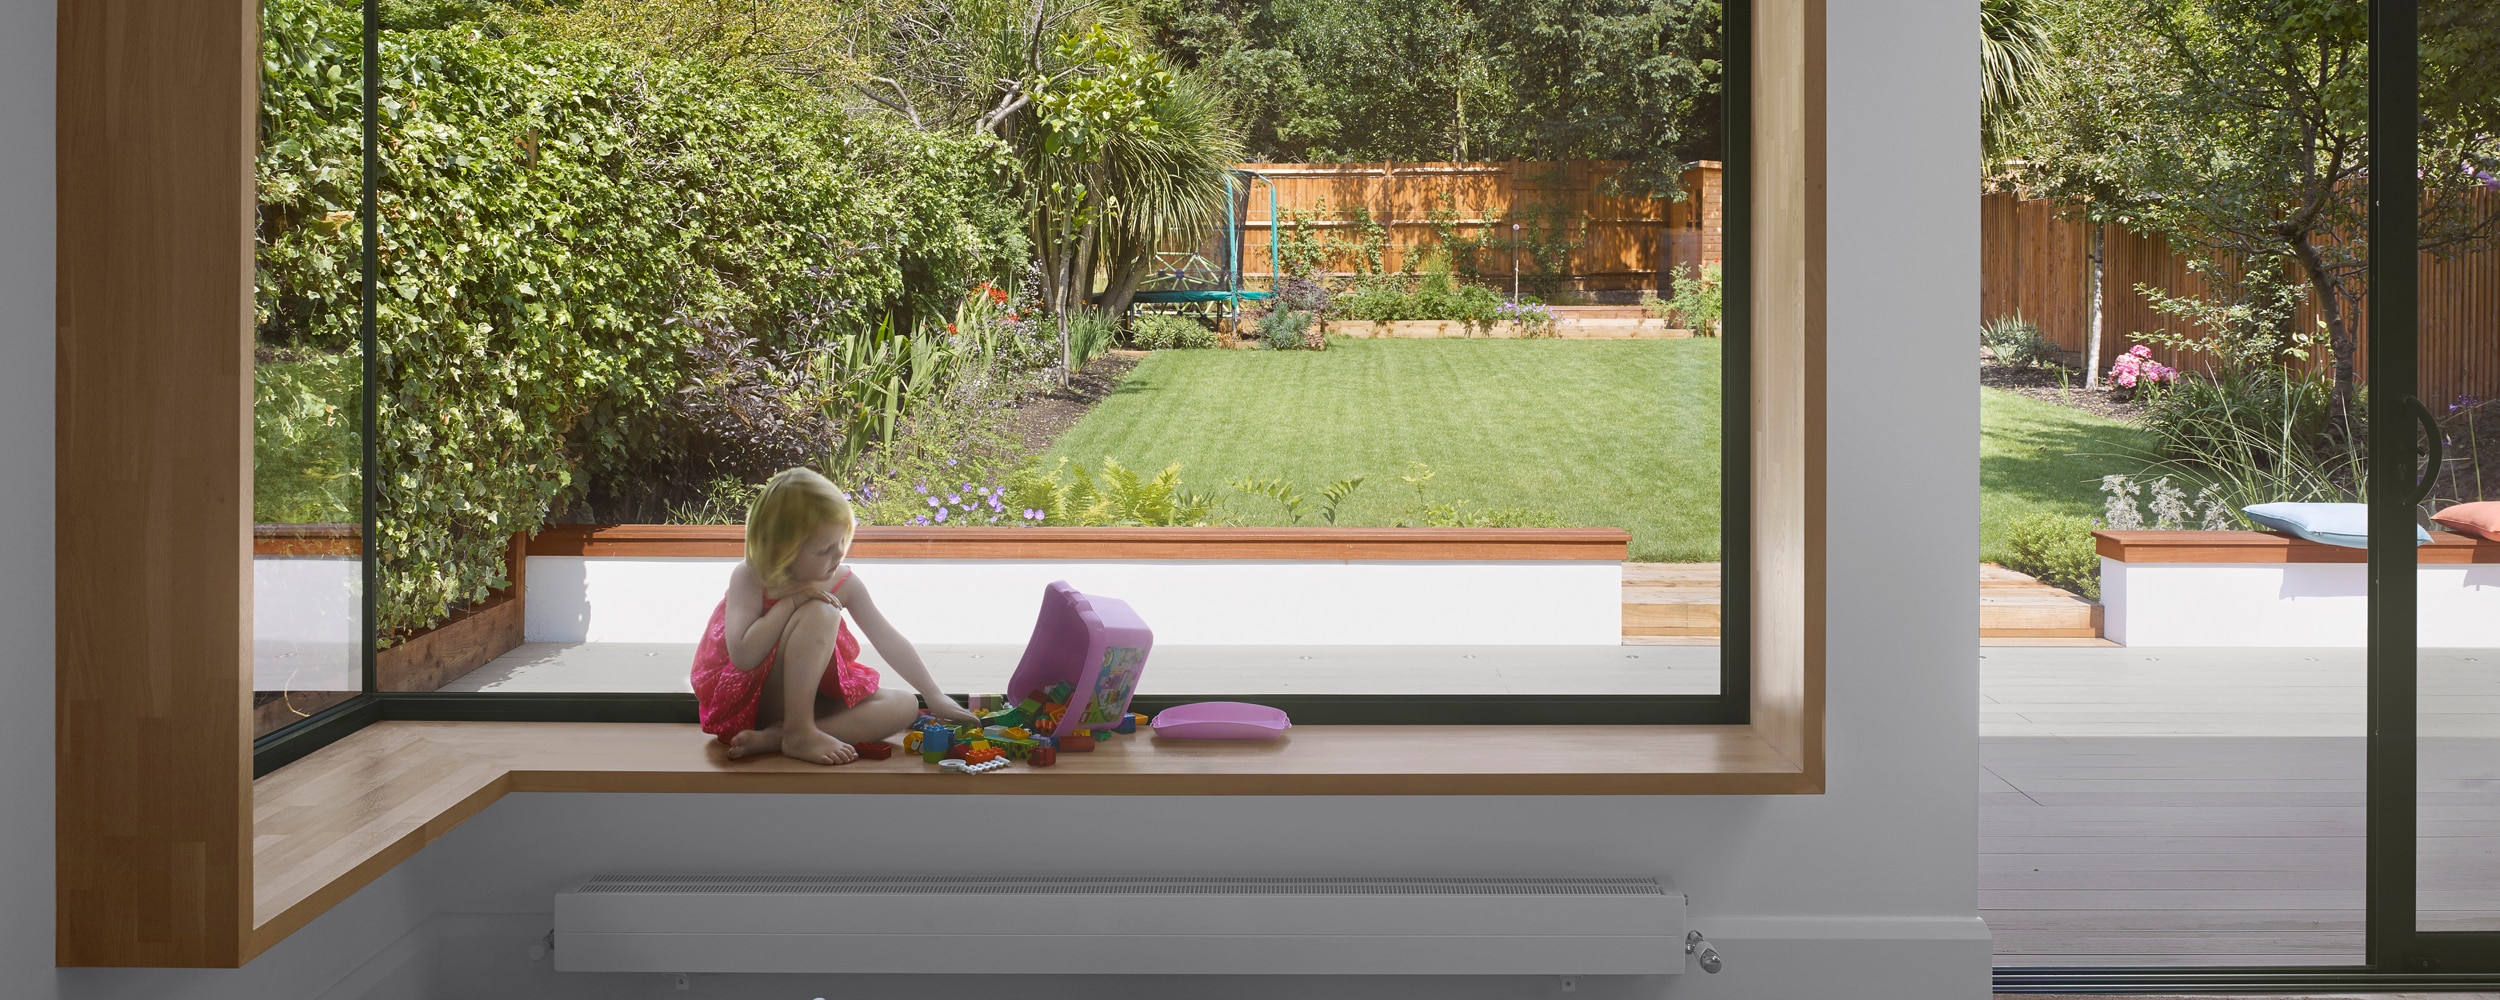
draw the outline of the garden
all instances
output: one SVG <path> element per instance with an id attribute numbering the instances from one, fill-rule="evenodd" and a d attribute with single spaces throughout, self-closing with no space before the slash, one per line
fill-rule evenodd
<path id="1" fill-rule="evenodd" d="M 2085 595 L 2099 595 L 2094 529 L 2252 529 L 2251 504 L 2367 502 L 2371 403 L 2367 390 L 2369 277 L 2365 24 L 2358 6 L 2284 16 L 2253 5 L 2085 0 L 2029 4 L 1983 4 L 1986 67 L 1982 362 L 1984 555 Z M 2500 151 L 2491 128 L 2500 94 L 2486 59 L 2500 48 L 2500 23 L 2477 4 L 2426 3 L 2421 136 L 2422 162 L 2460 166 L 2423 172 L 2417 236 L 2421 275 L 2418 378 L 2440 461 L 2427 482 L 2421 515 L 2500 497 L 2500 420 L 2493 362 L 2500 359 L 2500 306 L 2488 292 L 2500 269 Z"/>
<path id="2" fill-rule="evenodd" d="M 347 537 L 324 551 L 371 553 L 375 634 L 389 648 L 491 606 L 518 571 L 513 538 L 563 523 L 735 524 L 761 480 L 793 464 L 826 472 L 876 525 L 1625 526 L 1640 558 L 1706 560 L 1716 553 L 1717 341 L 1562 343 L 1539 296 L 1569 276 L 1572 223 L 1530 203 L 1477 219 L 1452 202 L 1398 267 L 1342 274 L 1328 256 L 1360 251 L 1361 227 L 1338 217 L 1296 219 L 1304 262 L 1267 278 L 1264 300 L 1211 317 L 1133 309 L 1164 248 L 1203 244 L 1227 208 L 1234 164 L 1380 159 L 1605 163 L 1609 197 L 1673 201 L 1687 164 L 1717 156 L 1716 0 L 1413 6 L 1366 0 L 1292 0 L 1244 18 L 1213 0 L 1126 4 L 929 0 L 886 3 L 651 0 L 389 0 L 376 7 L 373 99 L 365 100 L 365 6 L 341 0 L 266 0 L 262 23 L 254 518 L 268 538 Z M 1368 344 L 1331 339 L 1329 320 L 1441 320 L 1527 339 Z M 1713 332 L 1716 270 L 1695 263 L 1657 283 L 1657 314 Z M 1403 40 L 1350 56 L 1360 36 Z"/>

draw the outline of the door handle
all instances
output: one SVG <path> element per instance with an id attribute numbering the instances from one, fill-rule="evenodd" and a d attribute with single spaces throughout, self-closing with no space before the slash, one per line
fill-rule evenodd
<path id="1" fill-rule="evenodd" d="M 2411 501 L 2416 508 L 2427 500 L 2434 489 L 2444 463 L 2444 450 L 2443 433 L 2432 410 L 2416 396 L 2406 396 L 2405 401 L 2410 406 L 2428 438 L 2428 466 L 2417 478 Z"/>

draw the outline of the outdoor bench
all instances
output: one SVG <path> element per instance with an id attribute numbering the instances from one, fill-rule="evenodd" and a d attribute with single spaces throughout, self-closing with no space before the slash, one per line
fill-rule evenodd
<path id="1" fill-rule="evenodd" d="M 2107 638 L 2126 646 L 2357 647 L 2367 645 L 2367 551 L 2327 545 L 2268 531 L 2111 531 L 2095 531 Z M 2431 544 L 2419 546 L 2419 645 L 2438 648 L 2500 647 L 2500 543 L 2434 531 Z"/>

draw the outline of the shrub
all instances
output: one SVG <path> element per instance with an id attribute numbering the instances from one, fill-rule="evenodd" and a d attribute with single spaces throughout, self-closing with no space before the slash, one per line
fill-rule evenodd
<path id="1" fill-rule="evenodd" d="M 1452 321 L 1468 323 L 1471 331 L 1478 331 L 1500 319 L 1506 301 L 1490 288 L 1459 283 L 1445 270 L 1435 270 L 1414 281 L 1401 276 L 1382 276 L 1360 281 L 1336 302 L 1337 314 L 1344 319 L 1377 322 L 1412 321 Z"/>
<path id="2" fill-rule="evenodd" d="M 1673 278 L 1670 298 L 1652 301 L 1652 314 L 1669 322 L 1680 322 L 1699 336 L 1717 336 L 1723 308 L 1721 263 L 1710 262 L 1697 265 L 1689 265 Z"/>
<path id="3" fill-rule="evenodd" d="M 1514 324 L 1523 338 L 1557 337 L 1557 317 L 1551 307 L 1532 301 L 1520 303 L 1503 302 L 1496 313 L 1500 321 Z"/>
<path id="4" fill-rule="evenodd" d="M 1131 343 L 1143 350 L 1202 349 L 1217 347 L 1218 339 L 1216 332 L 1201 322 L 1184 317 L 1165 314 L 1142 314 L 1132 322 Z"/>
<path id="5" fill-rule="evenodd" d="M 1239 478 L 1228 481 L 1228 485 L 1248 495 L 1273 501 L 1280 506 L 1290 525 L 1299 525 L 1304 517 L 1316 512 L 1326 525 L 1337 525 L 1340 507 L 1364 482 L 1365 476 L 1358 475 L 1333 482 L 1321 488 L 1319 505 L 1314 509 L 1293 481 L 1277 477 L 1263 479 Z"/>
<path id="6" fill-rule="evenodd" d="M 2362 445 L 2367 433 L 2357 415 L 2330 427 L 2333 376 L 2274 366 L 2226 369 L 2214 376 L 2190 373 L 2148 398 L 2141 422 L 2164 452 L 2161 467 L 2184 480 L 2213 485 L 2231 507 L 2279 501 L 2349 502 L 2367 500 Z"/>
<path id="7" fill-rule="evenodd" d="M 2098 600 L 2099 559 L 2092 536 L 2093 522 L 2083 517 L 2046 512 L 2035 512 L 2017 516 L 2008 524 L 2006 538 L 2009 554 L 2006 567 L 2032 576 L 2043 582 Z"/>
<path id="8" fill-rule="evenodd" d="M 652 479 L 700 485 L 724 460 L 682 452 L 684 467 L 653 473 L 683 423 L 670 413 L 690 387 L 720 372 L 688 363 L 713 328 L 733 331 L 767 364 L 832 345 L 906 333 L 949 309 L 972 280 L 1023 258 L 1022 221 L 1002 190 L 1003 150 L 994 139 L 938 136 L 851 118 L 821 96 L 719 67 L 579 43 L 455 27 L 385 32 L 380 127 L 378 287 L 379 522 L 371 547 L 382 575 L 375 626 L 386 635 L 425 626 L 504 583 L 501 557 L 511 532 L 533 530 L 557 504 L 642 491 Z M 361 151 L 358 88 L 362 27 L 356 8 L 314 0 L 268 0 L 263 9 L 257 319 L 261 341 L 340 353 L 354 344 L 360 228 L 352 224 Z"/>
<path id="9" fill-rule="evenodd" d="M 1102 526 L 1106 525 L 1199 526 L 1211 523 L 1216 500 L 1187 490 L 1181 485 L 1178 462 L 1168 466 L 1149 480 L 1105 456 L 1099 479 L 1085 468 L 1062 460 L 1047 471 L 1032 465 L 1018 471 L 1008 483 L 1007 496 L 1016 514 L 1030 523 L 1048 525 Z M 1060 477 L 1062 470 L 1072 471 L 1072 478 L 1063 482 Z"/>
<path id="10" fill-rule="evenodd" d="M 1294 276 L 1278 284 L 1273 301 L 1276 308 L 1312 314 L 1320 322 L 1325 323 L 1332 313 L 1332 297 L 1326 287 L 1319 282 L 1308 277 Z"/>
<path id="11" fill-rule="evenodd" d="M 2140 388 L 2150 391 L 2162 386 L 2176 383 L 2182 374 L 2178 369 L 2163 365 L 2151 359 L 2151 347 L 2138 343 L 2115 360 L 2109 373 L 2109 380 L 2120 389 L 2134 390 Z"/>
<path id="12" fill-rule="evenodd" d="M 2063 367 L 2063 353 L 2056 345 L 2041 334 L 2036 325 L 2016 315 L 2011 317 L 1999 317 L 1983 324 L 1980 331 L 1981 344 L 1989 349 L 1999 363 L 2016 368 Z"/>
<path id="13" fill-rule="evenodd" d="M 1069 311 L 1064 318 L 1068 343 L 1069 361 L 1071 369 L 1081 369 L 1112 348 L 1119 336 L 1119 318 L 1113 314 L 1093 307 L 1080 306 Z"/>
<path id="14" fill-rule="evenodd" d="M 1325 349 L 1325 333 L 1315 322 L 1311 314 L 1277 307 L 1262 315 L 1255 327 L 1263 349 L 1279 350 Z"/>

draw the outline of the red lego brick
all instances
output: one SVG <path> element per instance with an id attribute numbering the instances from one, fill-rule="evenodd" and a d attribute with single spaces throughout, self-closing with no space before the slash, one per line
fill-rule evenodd
<path id="1" fill-rule="evenodd" d="M 1057 753 L 1056 749 L 1048 747 L 1037 747 L 1030 751 L 1027 757 L 1027 763 L 1034 767 L 1046 767 L 1054 765 Z"/>
<path id="2" fill-rule="evenodd" d="M 875 760 L 885 760 L 891 757 L 895 749 L 893 745 L 878 741 L 866 741 L 853 745 L 861 758 Z"/>
<path id="3" fill-rule="evenodd" d="M 1081 733 L 1060 738 L 1058 749 L 1063 752 L 1089 752 L 1095 749 L 1096 740 L 1094 736 L 1089 733 Z"/>

